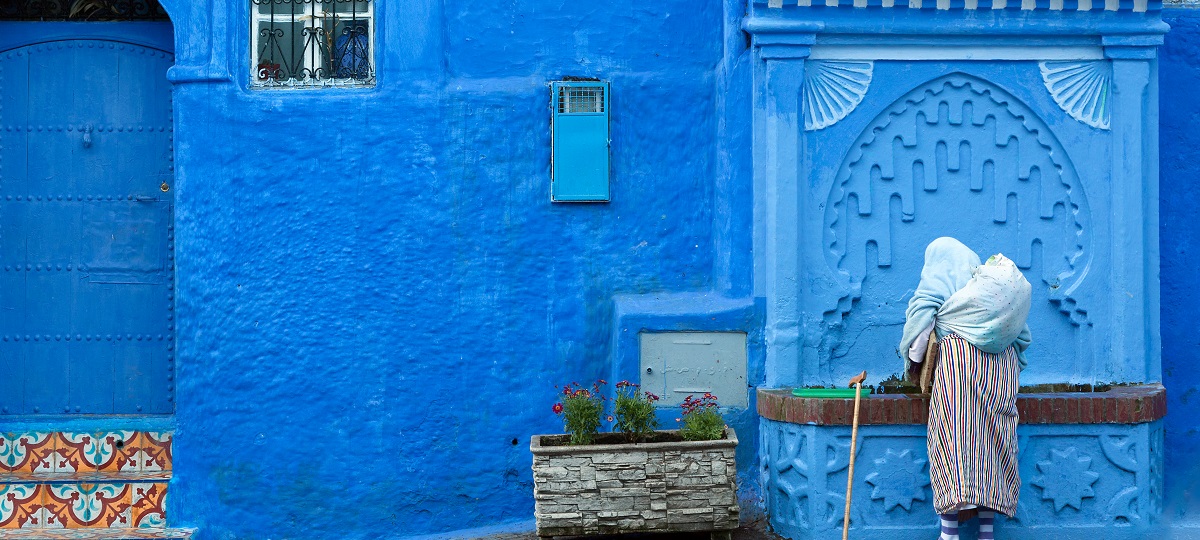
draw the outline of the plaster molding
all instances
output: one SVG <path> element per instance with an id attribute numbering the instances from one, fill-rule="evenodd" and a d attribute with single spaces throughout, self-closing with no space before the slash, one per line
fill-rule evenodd
<path id="1" fill-rule="evenodd" d="M 873 71 L 873 61 L 849 61 L 809 60 L 805 69 L 802 90 L 805 129 L 810 131 L 823 129 L 836 123 L 853 111 L 862 100 L 869 88 Z"/>
<path id="2" fill-rule="evenodd" d="M 820 25 L 802 24 L 785 24 L 771 25 L 755 24 L 757 21 L 748 21 L 745 26 L 745 30 L 753 35 L 753 44 L 759 51 L 759 56 L 764 59 L 777 59 L 782 60 L 807 58 L 816 39 L 815 32 L 820 29 Z"/>
<path id="3" fill-rule="evenodd" d="M 1093 540 L 1098 526 L 1105 527 L 1105 539 L 1142 540 L 1153 536 L 1150 531 L 1161 512 L 1161 503 L 1149 490 L 1162 488 L 1162 420 L 1147 424 L 1077 425 L 1020 425 L 1017 429 L 1020 467 L 1023 479 L 1034 487 L 1024 488 L 1016 516 L 1004 524 L 1010 535 L 1022 537 L 1053 528 L 1056 539 Z M 781 422 L 764 418 L 760 420 L 760 471 L 765 505 L 774 531 L 797 540 L 833 540 L 840 539 L 846 464 L 849 457 L 850 426 L 822 426 Z M 861 496 L 851 508 L 851 522 L 866 538 L 921 538 L 929 530 L 926 516 L 934 512 L 927 468 L 926 425 L 870 425 L 860 427 L 857 456 L 864 475 L 856 479 L 855 496 Z M 1128 471 L 1106 459 L 1098 459 L 1106 439 L 1126 445 L 1118 451 L 1136 454 L 1135 471 Z"/>
<path id="4" fill-rule="evenodd" d="M 904 8 L 934 11 L 991 11 L 995 10 L 1053 12 L 1091 11 L 1144 13 L 1161 11 L 1164 3 L 1162 0 L 1077 0 L 1073 1 L 1057 0 L 848 0 L 753 0 L 755 4 L 765 4 L 770 9 L 823 7 L 847 9 L 859 9 L 872 7 L 888 9 Z"/>
<path id="5" fill-rule="evenodd" d="M 1100 474 L 1090 470 L 1092 460 L 1090 456 L 1081 453 L 1074 445 L 1063 450 L 1051 449 L 1049 459 L 1037 463 L 1037 469 L 1043 474 L 1033 478 L 1030 483 L 1042 489 L 1042 499 L 1052 501 L 1056 512 L 1061 512 L 1065 507 L 1070 506 L 1081 511 L 1083 499 L 1096 497 L 1092 486 L 1100 479 Z"/>
<path id="6" fill-rule="evenodd" d="M 167 76 L 168 80 L 175 84 L 202 83 L 223 83 L 232 82 L 232 75 L 222 69 L 215 69 L 211 66 L 192 66 L 176 65 L 168 69 Z"/>
<path id="7" fill-rule="evenodd" d="M 774 44 L 770 45 L 762 45 L 759 49 L 759 57 L 765 60 L 801 60 L 808 57 L 811 47 L 804 45 L 781 45 Z"/>
<path id="8" fill-rule="evenodd" d="M 780 425 L 777 429 L 761 430 L 761 446 L 763 450 L 761 457 L 763 461 L 762 484 L 772 489 L 773 501 L 780 502 L 773 508 L 772 521 L 797 529 L 807 529 L 812 526 L 808 513 L 802 502 L 813 488 L 813 472 L 824 473 L 815 461 L 810 468 L 813 439 L 808 433 L 797 426 Z"/>
<path id="9" fill-rule="evenodd" d="M 1039 62 L 1040 71 L 1045 86 L 1061 109 L 1073 118 L 1085 124 L 1098 129 L 1106 130 L 1110 128 L 1112 101 L 1112 63 L 1104 60 L 1081 62 Z"/>
<path id="10" fill-rule="evenodd" d="M 1052 47 L 1008 45 L 957 46 L 937 45 L 829 45 L 819 44 L 813 46 L 809 57 L 815 60 L 889 60 L 912 61 L 995 61 L 1096 60 L 1105 58 L 1102 47 L 1085 45 Z"/>
<path id="11" fill-rule="evenodd" d="M 885 512 L 891 512 L 897 507 L 902 507 L 906 511 L 910 511 L 914 501 L 926 501 L 928 498 L 925 487 L 931 484 L 927 468 L 927 460 L 912 456 L 911 448 L 897 452 L 887 447 L 884 457 L 874 460 L 874 470 L 866 476 L 864 481 L 873 487 L 870 497 L 875 500 L 882 499 Z"/>
<path id="12" fill-rule="evenodd" d="M 947 40 L 966 38 L 973 41 L 960 45 L 1024 47 L 1036 43 L 1054 54 L 1053 50 L 1064 46 L 1058 41 L 1071 39 L 1088 41 L 1069 45 L 1093 45 L 1099 36 L 1109 45 L 1116 41 L 1160 39 L 1171 28 L 1154 13 L 1136 18 L 1066 17 L 1049 10 L 1040 10 L 1016 18 L 1012 9 L 981 9 L 972 11 L 970 17 L 955 18 L 953 25 L 936 24 L 931 17 L 946 17 L 947 13 L 930 9 L 898 9 L 876 7 L 872 8 L 837 8 L 825 10 L 820 20 L 794 20 L 786 18 L 808 12 L 807 8 L 786 8 L 781 12 L 759 8 L 751 12 L 743 24 L 743 29 L 757 38 L 764 35 L 819 34 L 823 39 L 833 36 L 843 36 L 855 40 L 845 45 L 861 45 L 886 38 L 892 41 L 884 46 L 893 47 L 912 45 L 944 46 Z"/>

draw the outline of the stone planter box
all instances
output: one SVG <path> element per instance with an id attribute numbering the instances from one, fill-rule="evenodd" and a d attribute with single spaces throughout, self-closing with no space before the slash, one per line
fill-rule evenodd
<path id="1" fill-rule="evenodd" d="M 739 525 L 739 508 L 737 504 L 735 450 L 738 440 L 733 429 L 727 426 L 725 439 L 710 441 L 657 442 L 637 444 L 598 444 L 583 446 L 545 446 L 542 441 L 552 435 L 536 435 L 532 437 L 536 529 L 539 537 L 678 531 L 712 531 L 714 539 L 729 537 L 729 532 Z"/>

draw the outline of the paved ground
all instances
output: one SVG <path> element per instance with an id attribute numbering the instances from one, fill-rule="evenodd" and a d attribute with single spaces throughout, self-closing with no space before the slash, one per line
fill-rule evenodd
<path id="1" fill-rule="evenodd" d="M 659 534 L 630 534 L 581 537 L 593 540 L 598 539 L 621 540 L 709 540 L 709 533 L 661 533 Z M 733 532 L 732 540 L 782 540 L 782 538 L 765 530 L 765 523 L 760 522 L 743 526 Z M 539 538 L 532 532 L 525 533 L 503 534 L 488 536 L 480 540 L 535 540 Z"/>

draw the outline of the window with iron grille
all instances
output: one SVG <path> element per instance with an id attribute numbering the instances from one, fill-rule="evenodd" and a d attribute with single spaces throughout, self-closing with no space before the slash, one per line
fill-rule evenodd
<path id="1" fill-rule="evenodd" d="M 253 45 L 250 80 L 251 86 L 258 88 L 355 87 L 373 86 L 375 82 L 374 53 L 374 0 L 250 0 Z"/>

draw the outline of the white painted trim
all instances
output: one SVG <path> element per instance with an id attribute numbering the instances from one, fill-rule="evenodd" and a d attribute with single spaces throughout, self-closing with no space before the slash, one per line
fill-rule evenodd
<path id="1" fill-rule="evenodd" d="M 955 46 L 921 45 L 870 46 L 858 45 L 817 45 L 812 46 L 810 58 L 816 60 L 963 60 L 983 61 L 1004 60 L 1096 60 L 1105 59 L 1103 49 L 1098 46 L 1073 46 L 1051 47 L 1023 46 Z"/>

